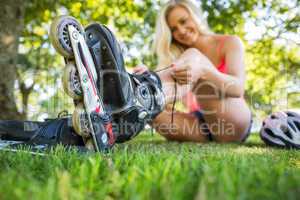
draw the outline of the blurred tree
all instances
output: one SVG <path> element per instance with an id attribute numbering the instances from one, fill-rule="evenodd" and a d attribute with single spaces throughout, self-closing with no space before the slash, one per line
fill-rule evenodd
<path id="1" fill-rule="evenodd" d="M 34 93 L 42 93 L 55 90 L 56 92 L 52 94 L 48 93 L 48 98 L 33 102 L 39 99 L 33 98 L 31 103 L 36 105 L 28 117 L 37 117 L 34 113 L 37 109 L 41 113 L 47 113 L 47 116 L 55 117 L 56 113 L 66 108 L 72 108 L 70 101 L 61 94 L 61 90 L 57 87 L 60 83 L 56 76 L 52 75 L 62 70 L 63 62 L 62 57 L 55 55 L 53 49 L 49 43 L 47 34 L 50 22 L 53 18 L 59 15 L 66 14 L 71 15 L 78 19 L 84 26 L 94 21 L 108 25 L 118 37 L 126 59 L 126 67 L 137 65 L 141 61 L 151 66 L 155 66 L 155 60 L 149 51 L 151 45 L 149 39 L 153 35 L 148 33 L 153 28 L 143 21 L 151 13 L 153 25 L 154 23 L 155 10 L 150 8 L 157 4 L 150 1 L 142 1 L 136 4 L 131 1 L 78 1 L 75 3 L 68 1 L 58 1 L 51 9 L 47 8 L 39 12 L 38 19 L 33 9 L 26 18 L 26 27 L 21 41 L 21 45 L 24 52 L 33 64 L 30 68 L 30 74 L 39 74 L 38 78 L 33 81 L 36 89 L 29 84 L 27 92 L 33 92 L 31 96 L 39 96 Z M 29 99 L 28 93 L 25 94 L 21 88 L 23 80 L 19 79 L 18 86 L 22 100 L 20 103 L 22 108 L 28 107 L 23 104 L 28 102 L 23 99 Z M 26 75 L 27 68 L 19 68 L 20 74 Z M 44 70 L 48 71 L 48 77 L 40 76 Z M 39 56 L 37 54 L 45 49 L 44 54 Z M 136 52 L 141 54 L 133 56 Z M 145 3 L 149 6 L 145 8 Z M 51 62 L 46 62 L 46 60 L 51 60 Z M 137 51 L 132 52 L 133 48 Z M 143 48 L 143 52 L 139 51 Z M 149 42 L 145 44 L 148 39 Z"/>
<path id="2" fill-rule="evenodd" d="M 300 27 L 300 1 L 294 0 L 285 2 L 276 0 L 278 1 L 259 1 L 257 5 L 249 14 L 248 23 L 251 29 L 257 30 L 258 34 L 261 33 L 256 38 L 248 39 L 247 51 L 248 65 L 248 73 L 247 96 L 255 109 L 264 113 L 269 113 L 277 110 L 300 107 L 299 95 L 300 90 L 299 86 L 300 60 L 300 50 L 299 46 L 300 42 L 300 37 L 299 33 Z M 292 91 L 292 95 L 288 94 Z"/>
<path id="3" fill-rule="evenodd" d="M 167 1 L 135 0 L 81 0 L 77 1 L 65 0 L 51 0 L 11 1 L 5 0 L 0 3 L 1 18 L 0 25 L 7 28 L 0 30 L 0 69 L 6 77 L 0 80 L 0 89 L 1 93 L 0 104 L 0 118 L 37 117 L 44 112 L 53 117 L 60 109 L 71 108 L 72 102 L 62 94 L 59 77 L 62 69 L 63 59 L 55 53 L 49 42 L 48 34 L 49 24 L 54 17 L 63 14 L 74 15 L 84 26 L 94 21 L 106 24 L 113 30 L 121 44 L 124 54 L 127 67 L 132 67 L 142 62 L 154 69 L 156 62 L 155 56 L 151 52 L 151 47 L 156 16 L 160 7 Z M 195 1 L 201 6 L 211 28 L 215 33 L 236 34 L 244 40 L 247 54 L 247 64 L 248 76 L 246 96 L 253 108 L 268 112 L 276 109 L 288 96 L 290 105 L 299 106 L 299 87 L 295 87 L 299 76 L 299 21 L 299 1 L 293 0 L 287 2 L 266 0 L 257 1 L 253 0 L 211 0 L 201 1 Z M 254 39 L 248 31 L 254 28 L 258 30 Z M 13 92 L 16 96 L 19 107 L 18 113 Z M 14 85 L 19 90 L 14 93 Z M 19 43 L 19 57 L 17 49 Z"/>
<path id="4" fill-rule="evenodd" d="M 1 92 L 0 101 L 0 119 L 20 118 L 16 105 L 14 95 L 14 85 L 16 77 L 16 60 L 19 41 L 19 37 L 21 33 L 23 27 L 24 7 L 24 2 L 21 0 L 4 0 L 0 2 L 0 11 L 1 15 L 0 20 L 0 69 L 2 76 L 0 79 L 0 94 Z"/>
<path id="5" fill-rule="evenodd" d="M 0 99 L 0 119 L 24 119 L 26 116 L 26 104 L 23 111 L 19 112 L 16 105 L 14 90 L 16 78 L 20 79 L 19 84 L 20 90 L 23 95 L 23 103 L 28 104 L 28 97 L 32 88 L 32 84 L 27 88 L 22 80 L 22 75 L 18 74 L 16 66 L 18 62 L 18 52 L 20 41 L 22 44 L 21 38 L 29 35 L 26 35 L 26 28 L 24 31 L 24 26 L 32 19 L 41 19 L 40 16 L 43 12 L 45 8 L 51 8 L 52 3 L 50 3 L 55 1 L 42 1 L 34 0 L 30 1 L 14 0 L 4 0 L 0 2 L 0 11 L 1 15 L 0 24 L 1 27 L 0 32 L 0 69 L 4 76 L 0 80 L 0 90 L 1 94 Z M 28 62 L 24 56 L 21 56 L 19 65 L 25 64 L 28 69 L 32 67 L 34 68 L 34 65 L 28 65 Z M 30 36 L 26 39 L 30 40 Z"/>

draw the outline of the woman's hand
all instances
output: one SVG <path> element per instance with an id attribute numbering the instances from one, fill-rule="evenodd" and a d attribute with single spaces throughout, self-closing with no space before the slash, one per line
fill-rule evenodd
<path id="1" fill-rule="evenodd" d="M 199 79 L 203 79 L 206 80 L 207 78 L 208 73 L 209 73 L 216 69 L 206 56 L 203 55 L 198 52 L 198 50 L 190 49 L 183 53 L 183 55 L 172 64 L 172 75 L 180 85 L 187 84 L 196 83 Z"/>
<path id="2" fill-rule="evenodd" d="M 178 60 L 172 63 L 172 69 L 171 73 L 172 77 L 176 80 L 178 84 L 182 85 L 191 83 L 192 82 L 192 78 L 191 67 L 185 60 L 181 59 Z"/>
<path id="3" fill-rule="evenodd" d="M 189 59 L 179 59 L 172 64 L 172 71 L 171 73 L 173 77 L 178 83 L 182 85 L 187 84 L 196 83 L 199 78 L 203 78 L 205 74 L 205 68 L 198 65 L 193 60 Z"/>
<path id="4" fill-rule="evenodd" d="M 149 71 L 148 67 L 142 64 L 139 65 L 133 68 L 133 73 L 136 74 L 143 74 L 144 72 Z"/>

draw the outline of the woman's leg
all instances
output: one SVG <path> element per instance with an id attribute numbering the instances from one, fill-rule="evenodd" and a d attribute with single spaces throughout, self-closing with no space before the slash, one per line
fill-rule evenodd
<path id="1" fill-rule="evenodd" d="M 184 141 L 203 142 L 207 142 L 209 141 L 208 137 L 209 131 L 208 133 L 205 124 L 200 122 L 198 118 L 192 114 L 184 113 L 185 112 L 174 111 L 173 116 L 173 124 L 171 121 L 172 117 L 172 113 L 171 109 L 166 109 L 156 117 L 152 124 L 152 125 L 156 130 L 160 134 L 169 140 Z"/>
<path id="2" fill-rule="evenodd" d="M 210 83 L 204 84 L 201 80 L 196 83 L 201 85 L 201 87 L 194 91 L 200 104 L 202 109 L 206 112 L 203 113 L 205 123 L 202 124 L 207 124 L 214 140 L 218 142 L 234 142 L 241 141 L 245 136 L 249 130 L 251 122 L 251 113 L 243 98 L 231 98 L 220 95 L 218 90 Z M 195 123 L 199 123 L 196 117 L 189 114 L 177 112 L 174 113 L 174 127 L 170 126 L 171 113 L 166 110 L 155 119 L 154 125 L 164 124 L 157 130 L 169 139 L 184 141 L 196 141 L 200 142 L 207 141 L 207 137 L 203 137 L 206 133 L 202 133 L 200 129 L 190 127 L 200 127 L 201 124 L 195 125 Z M 167 102 L 170 103 L 174 98 L 175 92 L 174 81 L 170 75 L 170 71 L 167 70 L 159 74 L 163 83 L 163 89 L 167 97 Z M 193 88 L 188 85 L 177 85 L 177 90 L 176 99 L 178 100 L 189 91 Z M 193 57 L 199 54 L 198 58 L 203 58 L 204 56 L 201 52 L 194 49 L 189 49 L 184 52 L 183 56 L 188 57 Z M 197 67 L 196 62 L 195 65 L 190 67 Z M 197 88 L 197 84 L 192 87 Z M 168 124 L 171 130 L 168 130 Z"/>
<path id="3" fill-rule="evenodd" d="M 209 141 L 207 135 L 209 134 L 206 129 L 207 129 L 205 123 L 201 123 L 195 115 L 187 113 L 176 111 L 172 113 L 172 109 L 167 108 L 155 118 L 152 125 L 160 134 L 169 140 L 184 141 L 206 142 Z M 175 82 L 171 75 L 172 69 L 167 69 L 158 73 L 158 74 L 162 82 L 163 89 L 166 99 L 166 103 L 170 105 L 176 97 L 176 100 L 181 100 L 184 95 L 188 92 L 192 90 L 192 85 L 181 85 Z M 188 50 L 182 55 L 187 56 L 195 52 L 192 50 Z M 173 114 L 173 123 L 171 120 Z"/>
<path id="4" fill-rule="evenodd" d="M 172 112 L 172 108 L 167 108 L 157 116 L 152 123 L 152 125 L 156 130 L 160 134 L 169 140 L 184 141 L 191 141 L 204 142 L 208 141 L 207 138 L 207 133 L 201 130 L 201 125 L 198 120 L 195 116 L 190 114 L 177 111 Z M 166 99 L 166 105 L 172 103 L 175 99 L 180 100 L 188 92 L 192 90 L 190 85 L 178 85 L 172 77 L 171 74 L 172 69 L 167 69 L 158 73 L 162 83 L 163 89 Z M 173 116 L 173 122 L 171 121 Z"/>
<path id="5" fill-rule="evenodd" d="M 207 104 L 203 103 L 201 104 L 204 111 L 203 114 L 205 120 L 211 133 L 212 133 L 212 137 L 214 141 L 222 143 L 227 142 L 239 142 L 243 141 L 249 132 L 250 131 L 252 118 L 251 117 L 251 113 L 244 99 L 238 98 L 227 98 L 222 101 L 213 101 Z"/>

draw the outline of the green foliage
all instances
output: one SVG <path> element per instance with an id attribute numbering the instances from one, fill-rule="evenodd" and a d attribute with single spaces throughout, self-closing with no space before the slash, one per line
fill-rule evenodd
<path id="1" fill-rule="evenodd" d="M 54 53 L 49 41 L 48 32 L 49 26 L 54 17 L 65 14 L 75 16 L 84 26 L 94 21 L 95 22 L 106 24 L 113 30 L 122 44 L 126 58 L 126 66 L 134 66 L 142 62 L 150 66 L 155 66 L 155 60 L 149 51 L 151 43 L 150 34 L 154 23 L 155 9 L 152 9 L 155 4 L 150 1 L 143 1 L 137 5 L 131 1 L 79 1 L 75 2 L 71 1 L 31 1 L 26 4 L 25 28 L 22 37 L 20 38 L 21 46 L 21 54 L 19 62 L 18 72 L 19 76 L 18 83 L 20 91 L 19 100 L 24 99 L 24 92 L 20 89 L 23 82 L 33 82 L 34 90 L 30 90 L 29 104 L 36 109 L 29 110 L 28 117 L 34 119 L 43 114 L 46 110 L 52 118 L 58 110 L 71 109 L 70 103 L 65 103 L 65 95 L 62 95 L 62 90 L 57 87 L 60 83 L 60 79 L 57 79 L 62 70 L 63 63 L 63 59 Z M 143 54 L 137 55 L 133 55 L 129 51 L 134 48 L 138 52 L 143 47 Z M 42 96 L 48 96 L 48 99 L 39 99 L 40 94 Z M 48 91 L 56 90 L 55 94 L 49 95 Z M 23 108 L 29 106 L 20 104 Z M 152 20 L 145 23 L 145 20 Z M 57 77 L 52 75 L 57 73 Z M 60 101 L 64 103 L 56 103 Z M 56 108 L 57 105 L 61 105 Z"/>
<path id="2" fill-rule="evenodd" d="M 0 179 L 0 198 L 4 200 L 13 199 L 126 199 L 297 199 L 300 191 L 300 155 L 299 151 L 266 148 L 259 140 L 257 133 L 251 137 L 245 145 L 229 144 L 225 145 L 215 144 L 197 144 L 166 142 L 160 137 L 156 135 L 152 137 L 144 133 L 128 143 L 117 145 L 113 152 L 106 156 L 93 154 L 81 154 L 72 151 L 68 152 L 60 146 L 45 156 L 35 156 L 24 153 L 11 153 L 0 151 Z"/>
<path id="3" fill-rule="evenodd" d="M 231 0 L 210 0 L 206 1 L 197 1 L 202 8 L 212 30 L 217 33 L 234 34 L 239 36 L 243 39 L 246 49 L 247 77 L 246 98 L 256 112 L 265 113 L 288 107 L 299 107 L 299 88 L 295 85 L 299 82 L 298 78 L 300 73 L 299 44 L 300 39 L 298 34 L 299 28 L 299 1 L 293 0 L 288 2 L 265 0 L 256 1 L 252 0 L 235 1 Z M 23 56 L 18 69 L 20 82 L 30 78 L 30 74 L 37 74 L 31 78 L 36 86 L 32 94 L 29 102 L 30 106 L 39 107 L 44 111 L 49 110 L 49 105 L 56 105 L 54 98 L 62 101 L 62 90 L 55 86 L 60 85 L 59 75 L 62 70 L 63 62 L 62 58 L 55 53 L 49 42 L 48 33 L 49 26 L 54 17 L 63 14 L 73 15 L 84 25 L 94 22 L 107 24 L 116 35 L 124 52 L 127 68 L 143 63 L 153 69 L 157 63 L 156 58 L 151 51 L 156 16 L 161 5 L 167 1 L 162 1 L 102 0 L 97 1 L 89 0 L 74 1 L 70 0 L 62 0 L 58 1 L 50 0 L 39 1 L 35 0 L 26 2 L 25 28 L 20 39 L 21 45 L 20 52 Z M 52 90 L 58 91 L 49 96 L 48 103 L 38 98 L 41 92 Z M 256 33 L 248 26 L 258 29 Z M 66 109 L 62 107 L 50 113 L 60 110 Z M 38 117 L 36 113 L 29 115 Z M 42 110 L 36 109 L 37 114 Z M 252 31 L 250 36 L 248 30 Z M 51 76 L 56 73 L 58 76 Z"/>
<path id="4" fill-rule="evenodd" d="M 211 0 L 209 1 L 205 1 L 201 2 L 201 6 L 203 11 L 208 15 L 207 19 L 208 23 L 212 30 L 218 33 L 225 34 L 223 33 L 230 34 L 236 34 L 242 36 L 243 32 L 243 26 L 246 20 L 245 16 L 254 9 L 258 2 L 251 0 L 233 1 L 235 0 L 223 1 Z"/>

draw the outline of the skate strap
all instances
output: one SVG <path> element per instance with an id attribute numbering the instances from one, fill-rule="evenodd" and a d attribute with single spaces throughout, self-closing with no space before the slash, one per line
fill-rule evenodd
<path id="1" fill-rule="evenodd" d="M 174 116 L 175 104 L 177 100 L 177 96 L 176 98 L 177 94 L 177 82 L 175 78 L 173 78 L 174 82 L 174 94 L 175 92 L 174 97 L 172 105 L 171 118 L 171 125 L 173 125 L 174 120 Z"/>

